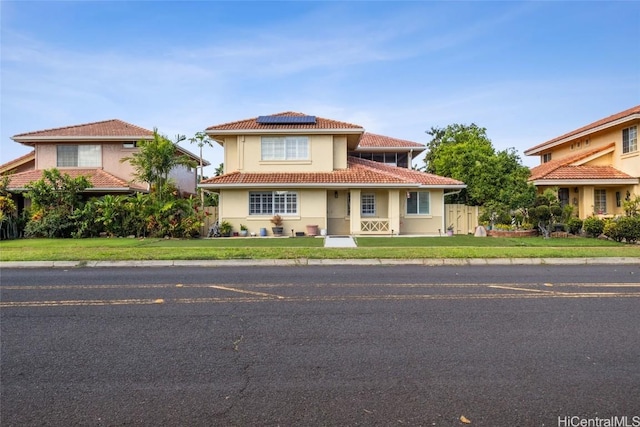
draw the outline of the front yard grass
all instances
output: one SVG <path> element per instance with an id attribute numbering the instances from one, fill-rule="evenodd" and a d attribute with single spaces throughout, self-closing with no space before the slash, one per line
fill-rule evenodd
<path id="1" fill-rule="evenodd" d="M 0 242 L 0 261 L 80 261 L 123 260 L 267 259 L 372 259 L 469 258 L 572 258 L 611 257 L 640 258 L 640 245 L 627 245 L 610 241 L 587 238 L 564 238 L 544 239 L 539 237 L 527 238 L 481 238 L 460 235 L 451 237 L 357 237 L 358 248 L 323 248 L 323 238 L 300 237 L 296 238 L 227 238 L 182 240 L 178 239 L 142 239 L 120 238 L 80 239 L 23 239 Z"/>

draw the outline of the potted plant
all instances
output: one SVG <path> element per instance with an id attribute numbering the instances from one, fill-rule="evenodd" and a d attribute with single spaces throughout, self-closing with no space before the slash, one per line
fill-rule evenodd
<path id="1" fill-rule="evenodd" d="M 447 235 L 449 236 L 453 236 L 454 232 L 454 228 L 453 224 L 452 224 L 447 227 Z"/>
<path id="2" fill-rule="evenodd" d="M 281 216 L 277 214 L 276 214 L 270 220 L 273 225 L 272 230 L 274 236 L 282 236 L 284 231 L 284 229 L 282 225 L 283 221 Z"/>
<path id="3" fill-rule="evenodd" d="M 231 223 L 227 221 L 222 221 L 219 225 L 219 230 L 222 237 L 230 237 L 233 227 Z"/>
<path id="4" fill-rule="evenodd" d="M 246 237 L 248 234 L 248 229 L 246 225 L 242 224 L 240 224 L 240 236 L 242 237 Z"/>

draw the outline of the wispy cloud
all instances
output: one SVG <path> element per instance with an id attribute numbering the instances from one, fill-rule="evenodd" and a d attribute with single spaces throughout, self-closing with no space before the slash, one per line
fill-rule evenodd
<path id="1" fill-rule="evenodd" d="M 537 38 L 548 35 L 539 29 L 546 19 L 554 19 L 576 35 L 571 40 L 583 40 L 593 37 L 588 23 L 579 22 L 572 4 L 540 3 L 411 2 L 350 2 L 286 3 L 251 3 L 261 10 L 250 15 L 235 3 L 190 2 L 187 8 L 177 8 L 175 3 L 153 2 L 157 38 L 140 23 L 147 19 L 144 3 L 65 3 L 61 13 L 107 8 L 118 17 L 117 28 L 140 27 L 120 38 L 117 31 L 93 44 L 83 32 L 75 33 L 69 15 L 55 30 L 46 33 L 37 25 L 24 25 L 20 17 L 31 22 L 40 9 L 31 7 L 21 15 L 22 4 L 11 2 L 10 19 L 2 18 L 2 159 L 10 158 L 21 147 L 8 139 L 15 133 L 117 117 L 145 127 L 158 126 L 164 134 L 190 134 L 217 123 L 281 111 L 294 110 L 361 124 L 369 131 L 426 143 L 429 127 L 474 122 L 486 128 L 498 148 L 516 147 L 521 150 L 592 120 L 623 109 L 640 99 L 639 69 L 625 65 L 617 51 L 608 51 L 606 65 L 596 70 L 591 53 L 582 46 L 542 44 Z M 640 31 L 615 27 L 617 34 L 602 34 L 623 50 L 633 45 L 629 34 L 640 37 Z M 591 4 L 579 6 L 581 11 L 593 9 L 590 20 L 605 12 L 616 15 L 633 5 L 617 3 L 611 12 L 608 5 Z M 215 9 L 203 25 L 168 27 L 162 23 L 180 12 L 177 22 L 195 22 L 208 7 Z M 110 33 L 115 23 L 97 23 L 91 26 L 103 34 Z M 214 164 L 221 158 L 221 148 L 206 152 Z M 38 15 L 39 23 L 58 22 Z M 59 10 L 55 3 L 46 7 Z M 127 13 L 117 13 L 124 6 Z"/>

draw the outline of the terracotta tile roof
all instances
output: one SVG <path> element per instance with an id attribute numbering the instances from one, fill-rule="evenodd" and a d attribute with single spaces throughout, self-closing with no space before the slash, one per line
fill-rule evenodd
<path id="1" fill-rule="evenodd" d="M 135 125 L 133 125 L 117 119 L 103 121 L 76 125 L 37 131 L 19 134 L 11 138 L 19 142 L 33 138 L 64 138 L 69 137 L 73 138 L 84 137 L 133 137 L 142 139 L 153 136 L 153 132 Z"/>
<path id="2" fill-rule="evenodd" d="M 530 155 L 535 154 L 548 145 L 553 145 L 554 143 L 597 128 L 627 117 L 629 117 L 640 114 L 640 104 L 631 108 L 599 120 L 587 125 L 550 140 L 525 150 L 525 155 Z"/>
<path id="3" fill-rule="evenodd" d="M 373 185 L 377 184 L 402 187 L 411 186 L 430 186 L 446 188 L 465 186 L 462 182 L 452 179 L 413 170 L 391 166 L 369 160 L 352 157 L 348 157 L 348 168 L 329 172 L 253 173 L 234 172 L 202 181 L 205 187 L 214 188 L 219 188 L 227 186 L 235 186 L 270 185 L 279 186 L 283 185 L 300 186 L 321 184 L 330 186 L 335 185 Z"/>
<path id="4" fill-rule="evenodd" d="M 556 169 L 542 178 L 538 178 L 538 181 L 543 180 L 553 180 L 564 179 L 568 180 L 585 179 L 637 179 L 611 166 L 593 166 L 582 165 L 578 166 L 562 166 Z"/>
<path id="5" fill-rule="evenodd" d="M 539 180 L 596 180 L 637 179 L 610 166 L 596 166 L 580 165 L 578 166 L 562 166 L 541 178 L 536 179 Z"/>
<path id="6" fill-rule="evenodd" d="M 0 165 L 0 174 L 11 170 L 30 161 L 35 160 L 35 150 L 31 151 L 31 152 Z"/>
<path id="7" fill-rule="evenodd" d="M 358 146 L 358 151 L 362 151 L 362 149 L 373 148 L 410 148 L 417 152 L 426 151 L 426 147 L 422 144 L 406 140 L 399 139 L 371 133 L 365 132 L 360 139 Z"/>
<path id="8" fill-rule="evenodd" d="M 542 179 L 560 167 L 567 166 L 596 154 L 607 150 L 615 146 L 615 143 L 611 143 L 606 145 L 589 150 L 585 150 L 569 156 L 547 162 L 537 166 L 531 169 L 531 174 L 529 178 L 530 181 L 535 180 Z"/>
<path id="9" fill-rule="evenodd" d="M 61 174 L 67 174 L 73 178 L 81 176 L 86 176 L 92 186 L 91 190 L 107 189 L 114 190 L 145 190 L 140 186 L 130 184 L 126 181 L 108 173 L 101 169 L 60 169 Z M 41 179 L 43 175 L 43 170 L 33 170 L 16 174 L 10 176 L 10 183 L 7 189 L 24 189 L 27 184 Z"/>
<path id="10" fill-rule="evenodd" d="M 242 130 L 280 129 L 284 130 L 297 129 L 364 129 L 359 125 L 328 119 L 316 116 L 316 124 L 261 124 L 257 122 L 257 117 L 238 121 L 211 126 L 206 129 L 208 131 L 219 131 Z M 269 116 L 307 116 L 306 114 L 295 112 L 280 112 Z"/>

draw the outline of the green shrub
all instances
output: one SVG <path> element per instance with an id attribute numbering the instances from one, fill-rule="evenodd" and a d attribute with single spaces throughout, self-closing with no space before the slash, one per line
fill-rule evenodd
<path id="1" fill-rule="evenodd" d="M 604 227 L 604 233 L 610 238 L 618 242 L 636 243 L 640 236 L 640 217 L 623 217 L 607 221 Z"/>
<path id="2" fill-rule="evenodd" d="M 69 213 L 59 209 L 55 209 L 46 212 L 40 211 L 25 225 L 25 237 L 61 238 L 67 238 L 72 237 L 73 233 L 77 228 L 76 221 Z"/>
<path id="3" fill-rule="evenodd" d="M 581 231 L 583 226 L 583 221 L 580 219 L 576 217 L 572 217 L 567 220 L 566 224 L 570 233 L 576 235 L 580 234 Z"/>
<path id="4" fill-rule="evenodd" d="M 583 223 L 583 228 L 587 235 L 593 237 L 597 237 L 603 233 L 605 224 L 603 220 L 593 216 L 592 216 L 585 219 Z"/>
<path id="5" fill-rule="evenodd" d="M 549 208 L 551 213 L 555 218 L 559 219 L 561 218 L 563 214 L 563 210 L 561 206 L 556 204 L 553 204 L 549 206 Z"/>

